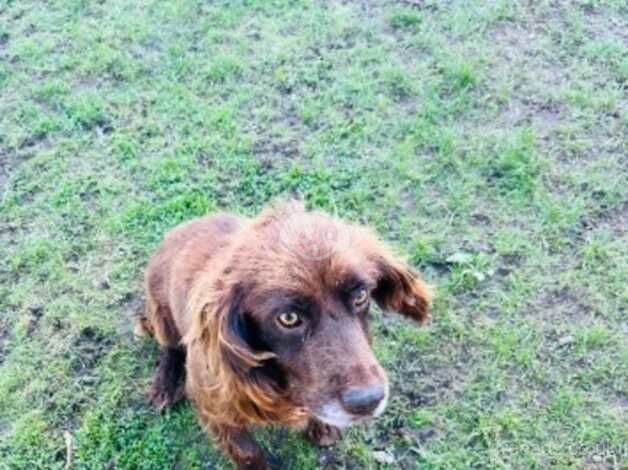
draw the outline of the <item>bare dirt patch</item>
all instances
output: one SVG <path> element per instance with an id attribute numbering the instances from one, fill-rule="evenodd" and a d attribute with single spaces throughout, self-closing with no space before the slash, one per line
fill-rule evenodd
<path id="1" fill-rule="evenodd" d="M 92 372 L 106 353 L 113 343 L 113 340 L 95 329 L 91 327 L 84 327 L 73 342 L 72 349 L 78 353 L 73 355 L 72 368 L 76 375 L 81 378 L 81 381 L 90 383 L 94 380 Z"/>
<path id="2" fill-rule="evenodd" d="M 399 409 L 417 409 L 423 406 L 431 406 L 441 402 L 453 400 L 461 394 L 468 379 L 468 375 L 465 371 L 467 363 L 462 358 L 454 359 L 446 364 L 432 364 L 420 359 L 415 358 L 413 353 L 402 359 L 396 368 L 398 372 L 392 381 L 391 387 L 394 392 L 392 399 L 405 404 Z"/>
<path id="3" fill-rule="evenodd" d="M 293 161 L 299 159 L 302 153 L 300 143 L 295 139 L 277 139 L 270 136 L 263 135 L 253 144 L 253 152 L 260 161 L 264 169 L 271 169 L 274 165 L 275 159 L 283 159 Z"/>
<path id="4" fill-rule="evenodd" d="M 564 119 L 565 111 L 560 105 L 542 94 L 547 90 L 554 89 L 564 83 L 567 79 L 563 65 L 557 60 L 548 60 L 544 52 L 532 45 L 538 44 L 538 38 L 545 33 L 537 28 L 528 28 L 509 22 L 499 22 L 488 34 L 495 49 L 494 55 L 495 61 L 499 61 L 511 79 L 520 81 L 523 77 L 524 87 L 516 87 L 498 116 L 495 123 L 498 128 L 510 128 L 526 125 L 532 125 L 539 131 L 542 141 L 551 134 L 553 128 Z"/>
<path id="5" fill-rule="evenodd" d="M 7 182 L 11 172 L 9 161 L 8 150 L 0 148 L 0 199 L 4 192 L 5 186 Z"/>
<path id="6" fill-rule="evenodd" d="M 547 320 L 558 320 L 562 323 L 567 318 L 570 324 L 584 322 L 590 320 L 594 312 L 593 308 L 585 303 L 583 300 L 585 298 L 584 294 L 580 293 L 574 288 L 563 287 L 559 289 L 554 289 L 547 292 L 540 302 L 543 311 L 548 316 Z"/>
<path id="7" fill-rule="evenodd" d="M 10 335 L 7 326 L 0 324 L 0 364 L 1 366 L 4 360 L 8 354 L 8 344 L 10 339 Z"/>
<path id="8" fill-rule="evenodd" d="M 28 312 L 28 316 L 27 335 L 32 336 L 38 330 L 39 323 L 44 313 L 44 307 L 39 305 L 29 307 Z"/>
<path id="9" fill-rule="evenodd" d="M 120 330 L 125 337 L 130 337 L 135 328 L 137 320 L 144 314 L 144 297 L 138 293 L 127 293 L 122 299 L 114 308 L 115 308 L 122 312 L 120 319 Z M 102 281 L 101 288 L 108 288 L 108 281 Z"/>
<path id="10" fill-rule="evenodd" d="M 599 228 L 609 228 L 615 235 L 620 236 L 626 235 L 628 230 L 628 202 L 623 202 L 622 204 L 600 211 L 595 214 L 583 218 L 580 223 L 581 227 L 581 236 L 583 237 L 588 233 Z"/>

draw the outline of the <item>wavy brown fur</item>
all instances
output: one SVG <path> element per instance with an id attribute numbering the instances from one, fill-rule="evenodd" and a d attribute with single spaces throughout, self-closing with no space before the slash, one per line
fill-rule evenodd
<path id="1" fill-rule="evenodd" d="M 146 272 L 146 314 L 138 324 L 159 342 L 164 351 L 185 350 L 185 394 L 193 402 L 204 428 L 216 436 L 220 445 L 241 468 L 266 468 L 263 453 L 247 432 L 249 426 L 277 423 L 309 430 L 307 436 L 325 446 L 339 437 L 339 431 L 328 420 L 364 418 L 344 411 L 327 411 L 338 407 L 344 391 L 362 387 L 388 387 L 385 373 L 371 352 L 368 328 L 368 307 L 355 307 L 350 301 L 357 290 L 368 291 L 370 298 L 384 309 L 396 311 L 420 323 L 428 321 L 429 289 L 414 272 L 387 249 L 370 230 L 344 222 L 319 212 L 308 212 L 298 202 L 272 206 L 254 219 L 245 219 L 226 214 L 220 214 L 191 221 L 170 231 L 148 265 Z M 162 364 L 153 383 L 151 395 L 156 406 L 163 407 L 178 397 L 176 384 L 168 384 L 168 377 L 179 378 Z M 278 312 L 299 311 L 304 323 L 301 330 L 288 331 L 277 325 Z"/>
<path id="2" fill-rule="evenodd" d="M 193 311 L 202 311 L 189 334 L 184 338 L 184 342 L 193 346 L 200 345 L 200 351 L 205 359 L 207 371 L 211 378 L 209 384 L 197 386 L 193 381 L 189 385 L 190 391 L 196 395 L 196 405 L 205 423 L 222 424 L 231 426 L 258 425 L 273 423 L 298 424 L 306 418 L 304 410 L 289 401 L 281 391 L 274 388 L 270 382 L 254 382 L 250 378 L 239 375 L 230 364 L 234 359 L 240 362 L 240 367 L 247 369 L 260 367 L 263 361 L 273 358 L 274 354 L 269 352 L 253 353 L 235 344 L 226 334 L 224 309 L 228 308 L 224 301 L 212 301 L 203 291 L 202 286 L 193 297 L 188 307 Z"/>

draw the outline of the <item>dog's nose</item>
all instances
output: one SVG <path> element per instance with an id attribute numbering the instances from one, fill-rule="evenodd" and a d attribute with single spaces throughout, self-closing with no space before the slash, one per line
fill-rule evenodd
<path id="1" fill-rule="evenodd" d="M 341 402 L 344 408 L 351 413 L 357 415 L 367 415 L 372 413 L 377 407 L 385 396 L 385 390 L 384 386 L 377 384 L 378 385 L 358 386 L 349 388 L 341 394 Z"/>

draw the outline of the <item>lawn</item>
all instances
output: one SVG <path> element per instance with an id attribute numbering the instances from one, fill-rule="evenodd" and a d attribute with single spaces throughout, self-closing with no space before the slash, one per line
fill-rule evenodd
<path id="1" fill-rule="evenodd" d="M 318 450 L 287 429 L 267 429 L 256 432 L 277 469 L 458 468 L 624 468 L 628 467 L 628 5 L 624 0 L 520 1 L 352 0 L 179 0 L 0 0 L 0 469 L 72 468 L 85 469 L 231 468 L 200 428 L 188 402 L 161 414 L 149 407 L 145 395 L 158 350 L 152 341 L 134 339 L 132 318 L 143 307 L 142 270 L 166 229 L 217 208 L 251 216 L 273 198 L 294 196 L 345 218 L 373 226 L 437 288 L 431 326 L 421 330 L 399 317 L 375 312 L 375 352 L 390 373 L 393 397 L 386 413 L 374 423 L 352 429 L 332 449 Z"/>

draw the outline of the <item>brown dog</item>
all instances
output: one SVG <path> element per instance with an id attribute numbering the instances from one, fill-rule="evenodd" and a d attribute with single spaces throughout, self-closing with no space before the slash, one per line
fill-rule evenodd
<path id="1" fill-rule="evenodd" d="M 214 215 L 190 221 L 171 230 L 150 262 L 146 271 L 146 312 L 139 325 L 156 338 L 163 350 L 150 392 L 152 403 L 160 409 L 173 403 L 184 394 L 194 402 L 204 428 L 215 434 L 221 446 L 240 468 L 267 468 L 263 453 L 247 431 L 249 426 L 279 423 L 305 429 L 307 437 L 319 445 L 329 445 L 339 437 L 339 429 L 382 413 L 388 398 L 387 376 L 372 353 L 368 328 L 368 311 L 371 298 L 383 309 L 399 312 L 423 324 L 428 318 L 429 293 L 425 284 L 404 264 L 396 260 L 370 231 L 318 212 L 308 212 L 298 203 L 284 203 L 266 210 L 252 220 L 225 214 Z"/>

